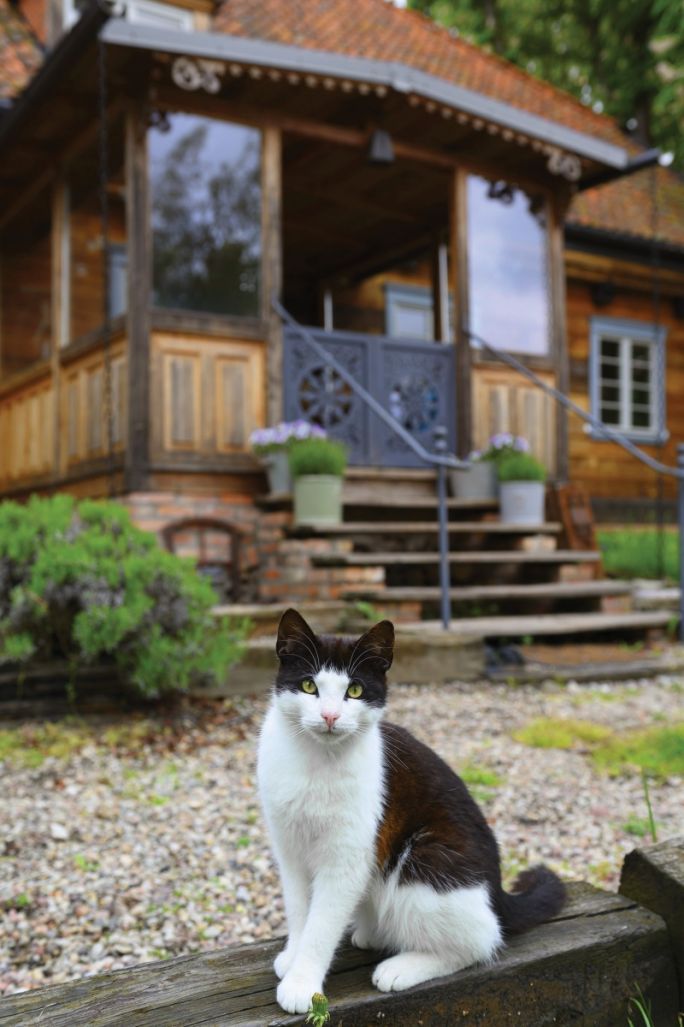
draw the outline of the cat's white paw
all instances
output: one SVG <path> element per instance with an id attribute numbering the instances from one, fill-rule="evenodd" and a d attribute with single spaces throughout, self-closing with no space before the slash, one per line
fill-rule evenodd
<path id="1" fill-rule="evenodd" d="M 295 951 L 294 947 L 286 946 L 278 955 L 274 961 L 273 966 L 274 971 L 278 978 L 282 979 L 287 973 L 294 961 Z"/>
<path id="2" fill-rule="evenodd" d="M 449 971 L 442 965 L 436 957 L 421 953 L 401 953 L 381 962 L 376 968 L 372 976 L 372 982 L 380 991 L 401 991 L 423 982 L 445 974 Z"/>
<path id="3" fill-rule="evenodd" d="M 276 995 L 278 1003 L 282 1009 L 289 1013 L 306 1013 L 311 1007 L 312 997 L 316 992 L 323 993 L 322 980 L 291 971 L 280 981 Z"/>

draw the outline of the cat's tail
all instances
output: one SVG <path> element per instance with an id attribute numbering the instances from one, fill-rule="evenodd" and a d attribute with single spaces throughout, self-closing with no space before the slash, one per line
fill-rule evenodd
<path id="1" fill-rule="evenodd" d="M 539 865 L 522 872 L 514 883 L 512 893 L 501 892 L 499 899 L 500 906 L 499 913 L 505 935 L 520 933 L 555 916 L 561 910 L 566 898 L 566 889 L 559 877 L 544 865 Z"/>

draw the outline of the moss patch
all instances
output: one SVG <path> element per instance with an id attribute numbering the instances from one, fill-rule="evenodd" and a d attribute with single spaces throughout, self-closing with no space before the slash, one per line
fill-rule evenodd
<path id="1" fill-rule="evenodd" d="M 667 727 L 628 733 L 614 737 L 597 747 L 592 755 L 596 765 L 612 774 L 618 774 L 636 768 L 661 779 L 666 777 L 684 775 L 684 722 Z"/>
<path id="2" fill-rule="evenodd" d="M 576 719 L 548 718 L 537 718 L 513 734 L 514 739 L 530 747 L 567 749 L 597 745 L 612 736 L 611 730 L 604 726 L 588 721 Z"/>

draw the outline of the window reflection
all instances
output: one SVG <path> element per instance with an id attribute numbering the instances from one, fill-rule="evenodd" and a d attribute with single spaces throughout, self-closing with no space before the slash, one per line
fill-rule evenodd
<path id="1" fill-rule="evenodd" d="M 548 350 L 550 318 L 547 267 L 547 236 L 544 201 L 502 182 L 493 183 L 476 176 L 469 176 L 467 193 L 468 207 L 468 250 L 470 329 L 495 346 L 511 351 L 530 354 L 546 354 Z"/>
<path id="2" fill-rule="evenodd" d="M 261 242 L 260 133 L 254 129 L 187 114 L 160 115 L 149 136 L 152 201 L 154 305 L 213 313 L 256 316 L 258 312 Z"/>

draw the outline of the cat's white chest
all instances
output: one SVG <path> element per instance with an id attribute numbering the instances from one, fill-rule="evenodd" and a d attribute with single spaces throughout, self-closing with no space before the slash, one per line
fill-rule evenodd
<path id="1" fill-rule="evenodd" d="M 331 752 L 318 743 L 306 742 L 288 732 L 276 710 L 270 709 L 263 727 L 259 744 L 258 773 L 260 797 L 271 830 L 298 848 L 317 848 L 332 843 L 372 850 L 383 805 L 383 769 L 379 730 L 373 730 L 363 737 L 341 745 Z"/>

